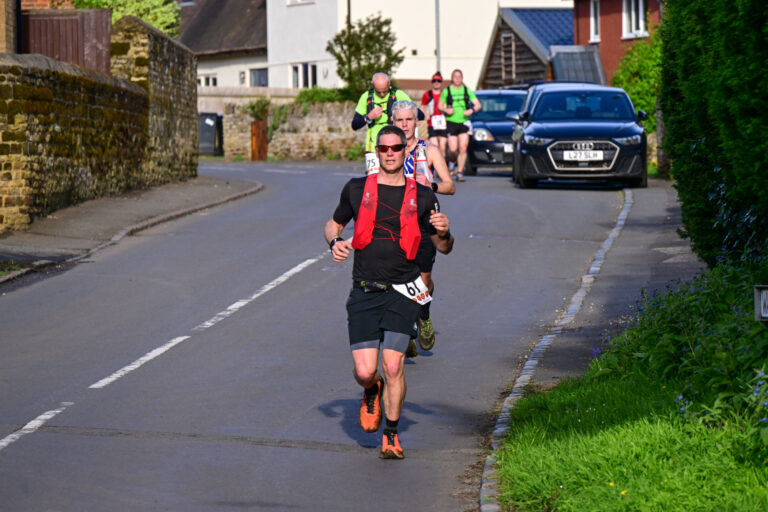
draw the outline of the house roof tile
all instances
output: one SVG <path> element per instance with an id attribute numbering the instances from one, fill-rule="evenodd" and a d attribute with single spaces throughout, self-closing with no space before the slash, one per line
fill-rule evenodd
<path id="1" fill-rule="evenodd" d="M 198 56 L 262 51 L 266 50 L 267 33 L 266 28 L 266 0 L 196 0 L 192 2 L 181 2 L 181 31 L 178 40 L 189 48 Z"/>

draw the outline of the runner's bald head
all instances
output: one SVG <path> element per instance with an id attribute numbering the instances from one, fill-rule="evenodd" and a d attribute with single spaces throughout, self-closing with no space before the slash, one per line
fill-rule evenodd
<path id="1" fill-rule="evenodd" d="M 389 76 L 386 73 L 380 72 L 373 75 L 371 82 L 375 91 L 382 97 L 388 92 L 390 84 Z"/>

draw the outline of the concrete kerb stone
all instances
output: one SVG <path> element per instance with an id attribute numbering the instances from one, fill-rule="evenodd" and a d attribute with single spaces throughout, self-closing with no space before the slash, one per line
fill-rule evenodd
<path id="1" fill-rule="evenodd" d="M 498 478 L 496 462 L 496 455 L 508 431 L 511 412 L 515 405 L 525 394 L 525 387 L 529 384 L 540 361 L 556 337 L 562 333 L 563 328 L 573 322 L 603 265 L 607 252 L 619 236 L 634 202 L 631 190 L 624 190 L 624 204 L 614 227 L 596 254 L 587 272 L 581 279 L 581 286 L 572 297 L 569 305 L 556 321 L 548 333 L 542 336 L 528 356 L 528 359 L 514 382 L 512 390 L 503 403 L 491 436 L 491 448 L 493 453 L 487 456 L 482 473 L 479 499 L 480 512 L 498 512 L 502 509 L 497 502 L 498 492 Z"/>
<path id="2" fill-rule="evenodd" d="M 114 245 L 124 238 L 151 227 L 200 211 L 221 205 L 260 192 L 265 188 L 263 184 L 259 183 L 255 186 L 220 199 L 192 207 L 181 209 L 165 214 L 154 217 L 132 225 L 122 230 L 106 242 L 86 251 L 82 254 L 66 259 L 62 263 L 73 263 L 85 258 L 107 247 Z M 32 263 L 30 267 L 11 272 L 0 277 L 0 284 L 9 281 L 16 279 L 32 271 L 56 263 L 49 260 L 37 260 Z"/>

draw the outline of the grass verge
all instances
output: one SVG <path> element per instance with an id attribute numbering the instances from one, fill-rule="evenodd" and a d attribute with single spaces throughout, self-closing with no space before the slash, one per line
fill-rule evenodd
<path id="1" fill-rule="evenodd" d="M 596 360 L 582 379 L 565 382 L 547 393 L 531 392 L 516 405 L 507 438 L 498 453 L 499 500 L 505 510 L 523 511 L 708 510 L 768 510 L 768 388 L 764 366 L 768 357 L 768 329 L 751 318 L 752 286 L 768 278 L 768 263 L 737 266 L 718 266 L 675 291 L 642 299 L 634 325 L 610 343 L 610 349 Z"/>
<path id="2" fill-rule="evenodd" d="M 21 269 L 21 267 L 18 263 L 13 260 L 6 261 L 0 261 L 0 276 L 6 275 L 11 272 L 16 271 Z"/>

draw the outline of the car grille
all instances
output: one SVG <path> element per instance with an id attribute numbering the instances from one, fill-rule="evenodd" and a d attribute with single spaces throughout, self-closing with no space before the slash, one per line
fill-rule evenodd
<path id="1" fill-rule="evenodd" d="M 555 169 L 561 171 L 572 171 L 576 172 L 587 171 L 610 171 L 614 165 L 619 152 L 619 147 L 611 141 L 577 140 L 570 141 L 559 141 L 551 145 L 547 148 L 550 158 Z M 598 160 L 582 161 L 565 160 L 564 155 L 566 151 L 578 150 L 602 151 L 602 159 Z"/>

